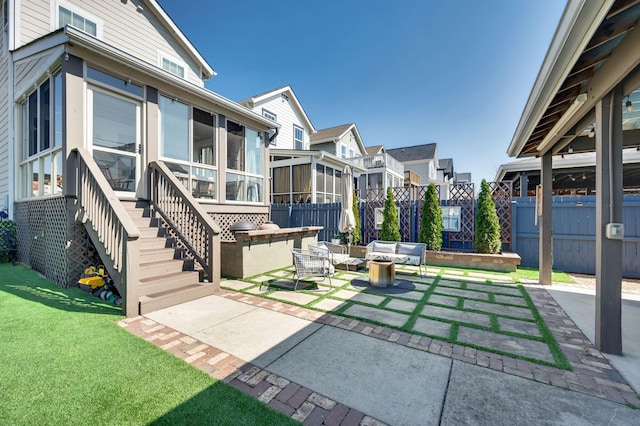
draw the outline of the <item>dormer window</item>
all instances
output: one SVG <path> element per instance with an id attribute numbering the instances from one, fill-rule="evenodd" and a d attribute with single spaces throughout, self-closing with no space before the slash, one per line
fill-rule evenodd
<path id="1" fill-rule="evenodd" d="M 176 58 L 170 56 L 160 51 L 159 55 L 160 67 L 165 70 L 179 77 L 184 79 L 186 75 L 186 64 L 180 61 Z"/>
<path id="2" fill-rule="evenodd" d="M 100 39 L 102 36 L 102 22 L 88 13 L 67 2 L 58 1 L 57 16 L 57 29 L 68 25 Z"/>

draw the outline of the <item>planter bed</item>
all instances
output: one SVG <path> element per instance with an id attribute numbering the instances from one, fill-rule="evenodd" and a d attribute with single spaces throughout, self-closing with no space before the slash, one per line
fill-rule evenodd
<path id="1" fill-rule="evenodd" d="M 515 272 L 521 260 L 520 256 L 516 253 L 505 252 L 500 254 L 487 254 L 456 252 L 434 251 L 427 250 L 426 255 L 426 260 L 427 266 L 445 266 L 463 268 L 482 269 L 503 272 Z"/>

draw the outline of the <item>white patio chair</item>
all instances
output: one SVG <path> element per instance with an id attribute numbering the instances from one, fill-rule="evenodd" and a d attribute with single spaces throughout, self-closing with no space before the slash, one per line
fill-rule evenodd
<path id="1" fill-rule="evenodd" d="M 295 292 L 296 290 L 300 279 L 308 277 L 320 277 L 329 279 L 330 291 L 332 288 L 331 276 L 335 273 L 335 269 L 330 260 L 330 255 L 327 249 L 301 250 L 303 249 L 291 248 L 295 268 L 295 272 L 294 276 L 298 276 L 294 288 Z"/>

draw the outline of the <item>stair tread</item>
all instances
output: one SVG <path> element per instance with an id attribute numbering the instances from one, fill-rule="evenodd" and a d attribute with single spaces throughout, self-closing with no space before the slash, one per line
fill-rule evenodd
<path id="1" fill-rule="evenodd" d="M 186 291 L 187 290 L 197 288 L 202 288 L 203 286 L 210 285 L 210 283 L 197 283 L 183 286 L 168 290 L 162 291 L 156 293 L 140 296 L 140 301 L 152 299 L 177 293 Z"/>
<path id="2" fill-rule="evenodd" d="M 199 272 L 196 270 L 188 270 L 186 271 L 182 271 L 170 273 L 164 273 L 158 276 L 150 276 L 142 278 L 139 280 L 141 284 L 146 284 L 151 281 L 156 282 L 162 282 L 174 279 L 178 277 L 186 278 L 186 274 L 192 274 L 199 280 Z"/>

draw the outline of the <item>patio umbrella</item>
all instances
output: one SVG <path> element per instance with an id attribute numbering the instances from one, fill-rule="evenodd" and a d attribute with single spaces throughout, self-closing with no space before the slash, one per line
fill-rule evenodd
<path id="1" fill-rule="evenodd" d="M 347 165 L 343 168 L 342 177 L 341 193 L 342 207 L 338 227 L 340 232 L 348 234 L 347 243 L 348 249 L 348 253 L 350 256 L 350 247 L 352 239 L 351 233 L 355 230 L 356 222 L 353 213 L 353 180 L 351 167 Z"/>

